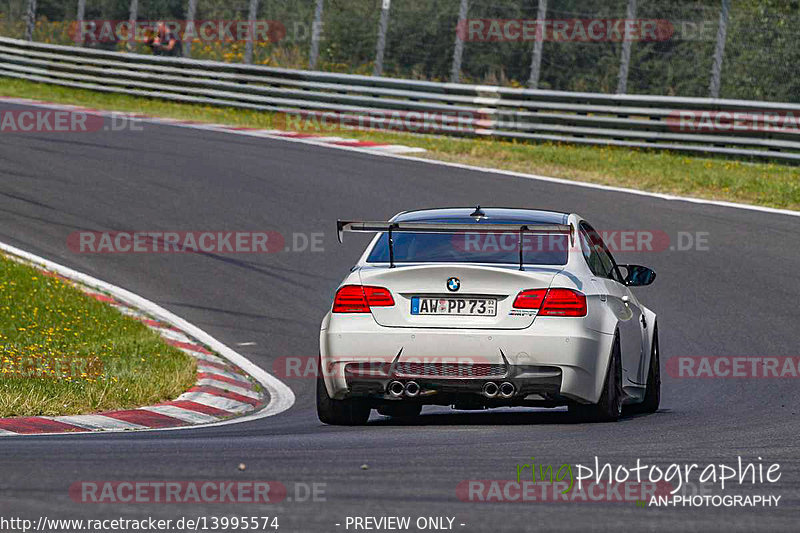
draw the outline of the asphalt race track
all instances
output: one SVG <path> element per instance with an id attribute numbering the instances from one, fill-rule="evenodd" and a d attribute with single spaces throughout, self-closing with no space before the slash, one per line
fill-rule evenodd
<path id="1" fill-rule="evenodd" d="M 338 283 L 362 251 L 368 237 L 350 236 L 339 246 L 335 232 L 336 218 L 383 219 L 405 209 L 451 205 L 520 206 L 579 212 L 601 229 L 707 233 L 708 250 L 616 254 L 617 261 L 645 264 L 659 273 L 654 285 L 637 290 L 643 303 L 658 312 L 664 385 L 661 410 L 654 415 L 629 417 L 615 424 L 575 424 L 561 411 L 454 412 L 427 408 L 418 424 L 403 425 L 375 415 L 366 428 L 326 427 L 315 418 L 313 379 L 285 379 L 298 398 L 293 408 L 277 416 L 251 422 L 198 430 L 77 436 L 14 437 L 0 439 L 0 516 L 71 518 L 242 516 L 278 516 L 281 531 L 345 531 L 346 516 L 450 516 L 457 531 L 796 531 L 800 496 L 800 395 L 796 379 L 675 379 L 663 370 L 672 356 L 798 356 L 800 285 L 800 218 L 543 182 L 289 142 L 145 124 L 142 131 L 0 134 L 0 240 L 138 293 L 195 324 L 270 372 L 278 357 L 317 356 L 319 325 Z M 517 503 L 462 502 L 455 492 L 460 481 L 513 479 L 517 463 L 593 465 L 595 456 L 613 465 L 635 466 L 637 457 L 647 464 L 736 463 L 737 459 L 780 464 L 780 482 L 732 489 L 732 493 L 781 495 L 779 508 L 639 508 L 631 502 Z M 286 252 L 270 254 L 78 254 L 67 248 L 67 235 L 78 230 L 276 230 L 284 235 L 322 233 L 324 252 Z M 272 505 L 85 504 L 70 499 L 69 485 L 81 480 L 207 480 L 277 480 L 293 493 L 298 484 L 325 483 L 324 501 L 287 501 Z"/>

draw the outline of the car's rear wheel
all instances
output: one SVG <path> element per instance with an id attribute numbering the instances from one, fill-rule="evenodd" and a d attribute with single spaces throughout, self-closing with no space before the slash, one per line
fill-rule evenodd
<path id="1" fill-rule="evenodd" d="M 650 413 L 654 413 L 658 410 L 660 402 L 661 381 L 660 372 L 660 350 L 658 338 L 658 329 L 655 325 L 651 353 L 650 365 L 647 379 L 645 396 L 643 402 L 636 404 L 630 406 L 630 412 L 635 414 Z"/>
<path id="2" fill-rule="evenodd" d="M 382 404 L 378 409 L 378 413 L 382 415 L 400 419 L 405 419 L 414 418 L 420 415 L 422 410 L 422 405 L 418 403 L 392 402 L 393 403 Z"/>
<path id="3" fill-rule="evenodd" d="M 616 335 L 602 394 L 597 404 L 571 404 L 568 411 L 581 421 L 594 422 L 610 422 L 617 421 L 622 413 L 623 392 L 622 387 L 622 372 L 619 338 Z"/>
<path id="4" fill-rule="evenodd" d="M 350 398 L 342 400 L 338 400 L 330 398 L 322 376 L 320 374 L 317 378 L 316 395 L 316 404 L 318 417 L 321 422 L 332 425 L 346 425 L 350 426 L 363 425 L 368 421 L 371 409 L 370 405 L 364 400 L 356 398 Z"/>

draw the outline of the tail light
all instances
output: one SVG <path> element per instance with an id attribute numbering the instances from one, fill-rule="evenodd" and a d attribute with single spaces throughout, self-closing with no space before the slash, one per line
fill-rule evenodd
<path id="1" fill-rule="evenodd" d="M 585 295 L 579 291 L 563 288 L 553 288 L 551 289 L 533 289 L 520 292 L 515 299 L 513 307 L 519 309 L 539 309 L 538 316 L 550 316 L 579 317 L 587 315 L 587 305 Z"/>
<path id="2" fill-rule="evenodd" d="M 533 289 L 520 292 L 517 296 L 512 307 L 519 309 L 540 309 L 542 303 L 547 292 L 547 289 Z"/>
<path id="3" fill-rule="evenodd" d="M 559 288 L 549 290 L 545 298 L 544 304 L 540 310 L 539 315 L 548 316 L 561 316 L 578 317 L 587 315 L 587 307 L 586 298 L 584 294 L 576 290 Z"/>
<path id="4" fill-rule="evenodd" d="M 334 298 L 333 309 L 333 313 L 369 313 L 371 307 L 380 307 L 393 306 L 395 302 L 389 290 L 382 287 L 354 285 L 345 285 L 338 290 Z"/>

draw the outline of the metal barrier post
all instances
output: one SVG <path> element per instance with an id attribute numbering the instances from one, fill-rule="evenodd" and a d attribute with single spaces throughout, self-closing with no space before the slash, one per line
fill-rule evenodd
<path id="1" fill-rule="evenodd" d="M 196 16 L 197 0 L 188 0 L 187 11 L 186 10 L 187 29 L 188 31 L 188 24 L 194 25 L 194 21 Z M 186 40 L 183 44 L 183 55 L 186 57 L 191 57 L 191 52 L 192 44 L 191 40 Z"/>
<path id="2" fill-rule="evenodd" d="M 254 30 L 257 17 L 258 7 L 258 0 L 250 0 L 248 15 L 248 21 L 250 28 L 249 36 L 246 42 L 244 57 L 243 59 L 245 64 L 252 64 L 253 59 L 255 35 L 254 34 Z"/>
<path id="3" fill-rule="evenodd" d="M 709 87 L 709 96 L 712 98 L 719 98 L 721 73 L 727 30 L 727 25 L 729 14 L 730 0 L 722 0 L 719 23 L 714 56 Z"/>
<path id="4" fill-rule="evenodd" d="M 324 0 L 316 0 L 314 19 L 312 25 L 311 46 L 309 56 L 309 67 L 312 71 L 316 68 L 318 60 L 320 35 L 322 28 L 322 18 L 323 14 Z"/>
<path id="5" fill-rule="evenodd" d="M 26 21 L 24 39 L 27 41 L 32 41 L 35 27 L 36 17 L 36 0 L 28 0 L 27 5 L 25 17 L 25 23 Z"/>
<path id="6" fill-rule="evenodd" d="M 461 0 L 459 9 L 458 20 L 456 31 L 453 59 L 452 64 L 450 81 L 453 83 L 458 83 L 460 79 L 460 73 L 463 54 L 464 42 L 466 35 L 459 35 L 459 28 L 466 31 L 466 27 L 460 26 L 467 23 L 466 22 L 469 4 L 469 0 Z"/>
<path id="7" fill-rule="evenodd" d="M 373 76 L 380 76 L 383 72 L 383 64 L 386 40 L 386 36 L 388 27 L 391 2 L 391 0 L 382 0 L 382 6 L 378 34 L 378 40 L 376 50 L 376 57 L 373 72 Z"/>
<path id="8" fill-rule="evenodd" d="M 625 31 L 623 39 L 618 81 L 617 94 L 627 94 L 627 88 L 632 42 L 632 36 L 629 30 L 636 16 L 636 0 L 628 0 L 626 15 Z"/>
<path id="9" fill-rule="evenodd" d="M 83 34 L 84 36 L 83 28 L 83 24 L 85 16 L 85 0 L 78 0 L 76 17 L 77 27 L 79 32 L 80 38 L 79 44 L 82 45 L 84 44 Z"/>
<path id="10" fill-rule="evenodd" d="M 529 81 L 527 86 L 532 89 L 537 89 L 539 83 L 543 43 L 545 36 L 545 30 L 547 6 L 547 0 L 539 0 L 538 5 L 536 35 L 533 48 Z"/>

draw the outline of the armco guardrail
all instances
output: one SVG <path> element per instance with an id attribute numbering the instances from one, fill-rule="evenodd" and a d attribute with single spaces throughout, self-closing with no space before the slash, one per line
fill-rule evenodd
<path id="1" fill-rule="evenodd" d="M 0 76 L 4 76 L 79 88 L 196 103 L 331 117 L 344 123 L 363 124 L 364 114 L 425 123 L 424 131 L 452 135 L 490 136 L 494 138 L 661 149 L 800 162 L 800 105 L 736 100 L 562 92 L 420 81 L 308 71 L 121 53 L 0 38 Z"/>

